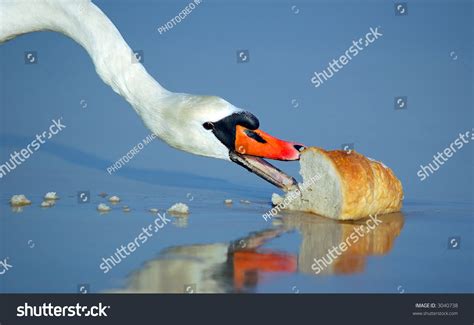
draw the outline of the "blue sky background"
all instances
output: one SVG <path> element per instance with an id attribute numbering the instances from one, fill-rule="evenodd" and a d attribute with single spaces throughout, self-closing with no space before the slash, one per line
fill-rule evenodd
<path id="1" fill-rule="evenodd" d="M 396 16 L 393 1 L 204 1 L 186 19 L 162 36 L 156 30 L 182 10 L 189 1 L 134 1 L 132 6 L 128 1 L 94 1 L 112 20 L 132 48 L 144 51 L 144 66 L 161 84 L 172 91 L 218 95 L 238 106 L 249 110 L 259 117 L 262 129 L 278 137 L 330 149 L 339 149 L 343 143 L 355 143 L 356 150 L 391 167 L 401 179 L 408 200 L 473 201 L 473 149 L 470 143 L 457 153 L 436 173 L 421 183 L 416 174 L 421 164 L 428 164 L 436 152 L 444 149 L 462 132 L 473 131 L 473 3 L 469 1 L 409 1 L 407 16 Z M 116 94 L 99 79 L 86 52 L 71 40 L 57 33 L 44 32 L 25 35 L 0 46 L 0 163 L 5 162 L 12 151 L 25 147 L 37 133 L 47 129 L 52 118 L 62 117 L 68 128 L 47 143 L 26 162 L 0 181 L 3 194 L 38 182 L 68 185 L 74 190 L 80 187 L 94 188 L 110 182 L 119 183 L 128 174 L 123 170 L 109 177 L 105 169 L 145 137 L 148 131 L 126 101 Z M 178 178 L 187 173 L 260 189 L 269 197 L 272 187 L 235 164 L 181 153 L 156 140 L 126 166 L 137 169 L 176 172 Z M 314 71 L 322 71 L 332 59 L 337 58 L 371 27 L 378 27 L 383 35 L 319 88 L 314 88 L 310 81 Z M 408 109 L 394 110 L 394 96 L 408 96 Z M 243 64 L 236 63 L 236 50 L 249 49 L 250 62 Z M 38 64 L 24 64 L 24 52 L 30 50 L 38 52 Z M 299 163 L 277 163 L 291 175 L 298 175 Z M 130 191 L 140 192 L 146 179 L 136 181 Z M 87 102 L 87 108 L 81 108 L 81 99 Z M 294 108 L 291 100 L 296 100 L 299 106 Z"/>

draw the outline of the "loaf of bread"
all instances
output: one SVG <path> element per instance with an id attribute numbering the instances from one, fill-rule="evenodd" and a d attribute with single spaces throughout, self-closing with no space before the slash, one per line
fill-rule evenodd
<path id="1" fill-rule="evenodd" d="M 383 164 L 366 157 L 354 151 L 344 151 L 340 150 L 328 151 L 314 147 L 309 147 L 302 152 L 300 161 L 301 167 L 300 173 L 303 179 L 303 183 L 298 185 L 300 187 L 291 190 L 283 197 L 275 195 L 271 198 L 276 208 L 310 212 L 330 218 L 340 220 L 357 220 L 368 216 L 400 211 L 402 206 L 403 192 L 401 183 L 390 169 Z"/>

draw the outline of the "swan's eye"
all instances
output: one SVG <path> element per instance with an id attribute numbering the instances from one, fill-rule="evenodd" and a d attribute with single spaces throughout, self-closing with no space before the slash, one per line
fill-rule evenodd
<path id="1" fill-rule="evenodd" d="M 211 122 L 205 122 L 204 124 L 203 122 L 203 127 L 207 130 L 212 130 L 214 128 L 214 124 Z"/>

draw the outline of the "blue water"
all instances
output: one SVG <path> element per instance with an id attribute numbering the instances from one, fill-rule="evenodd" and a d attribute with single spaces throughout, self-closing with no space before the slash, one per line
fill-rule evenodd
<path id="1" fill-rule="evenodd" d="M 29 34 L 0 45 L 0 165 L 15 151 L 25 147 L 55 119 L 62 117 L 66 128 L 47 142 L 26 161 L 0 180 L 0 262 L 6 257 L 12 268 L 0 276 L 0 292 L 76 292 L 83 283 L 92 292 L 383 292 L 396 293 L 433 292 L 473 292 L 473 158 L 472 140 L 450 158 L 437 172 L 421 182 L 416 171 L 457 138 L 460 132 L 472 131 L 473 111 L 473 1 L 408 1 L 408 16 L 395 16 L 393 1 L 204 1 L 183 22 L 161 36 L 156 29 L 180 12 L 190 1 L 127 1 L 94 1 L 109 16 L 133 49 L 144 51 L 144 66 L 161 84 L 172 91 L 218 95 L 258 116 L 263 130 L 278 137 L 333 150 L 352 142 L 356 150 L 389 166 L 403 183 L 406 200 L 402 213 L 384 217 L 383 223 L 316 275 L 311 264 L 352 233 L 358 224 L 342 223 L 298 213 L 285 214 L 268 223 L 260 216 L 269 209 L 273 187 L 230 162 L 195 156 L 170 148 L 156 139 L 123 168 L 110 176 L 105 170 L 149 134 L 128 103 L 101 82 L 86 52 L 71 40 L 53 32 Z M 100 267 L 103 258 L 111 257 L 120 246 L 128 244 L 156 218 L 147 209 L 158 208 L 162 212 L 178 201 L 189 205 L 191 212 L 188 218 L 176 218 L 104 275 Z M 321 71 L 371 28 L 380 26 L 383 36 L 317 89 L 310 82 L 315 71 Z M 96 212 L 101 192 L 120 196 L 123 201 L 106 214 Z M 34 202 L 20 211 L 13 211 L 7 202 L 12 195 L 22 193 Z M 40 208 L 42 195 L 55 190 L 61 198 L 53 208 Z M 296 177 L 300 164 L 289 162 L 276 165 Z M 394 110 L 394 97 L 407 96 L 408 106 L 402 110 Z M 76 194 L 83 189 L 91 193 L 91 203 L 79 204 Z M 236 63 L 237 50 L 248 50 L 250 62 Z M 38 64 L 25 64 L 25 51 L 36 51 Z M 459 242 L 455 249 L 447 246 L 451 236 Z M 131 213 L 121 212 L 122 205 L 130 205 Z M 232 206 L 225 206 L 223 199 L 234 199 Z"/>
<path id="2" fill-rule="evenodd" d="M 312 215 L 296 212 L 283 214 L 267 222 L 261 216 L 271 207 L 267 193 L 250 188 L 225 189 L 197 188 L 201 180 L 188 177 L 187 182 L 197 185 L 185 187 L 142 184 L 143 191 L 138 193 L 127 190 L 139 181 L 123 177 L 119 183 L 109 176 L 108 182 L 103 175 L 94 180 L 94 171 L 88 170 L 80 174 L 69 174 L 66 181 L 56 179 L 53 171 L 41 174 L 42 181 L 22 190 L 34 203 L 18 211 L 8 205 L 9 193 L 2 193 L 0 211 L 0 223 L 2 231 L 0 257 L 9 257 L 9 262 L 13 267 L 0 277 L 1 292 L 77 292 L 80 285 L 86 284 L 89 292 L 279 292 L 287 293 L 332 292 L 474 292 L 474 283 L 471 273 L 474 261 L 472 231 L 472 205 L 459 203 L 406 202 L 402 212 L 379 217 L 383 221 L 376 229 L 362 237 L 356 245 L 338 257 L 317 276 L 311 267 L 315 259 L 326 254 L 328 249 L 346 239 L 361 222 L 338 222 Z M 134 240 L 156 217 L 147 209 L 158 208 L 162 213 L 174 202 L 183 202 L 189 205 L 191 214 L 187 217 L 166 217 L 172 220 L 105 274 L 99 267 L 102 259 L 114 254 L 117 248 Z M 102 191 L 120 196 L 123 200 L 104 215 L 95 210 L 98 203 L 108 201 L 98 195 Z M 107 184 L 102 187 L 88 187 L 91 193 L 90 203 L 79 204 L 75 188 L 87 188 L 77 180 Z M 40 208 L 39 204 L 46 189 L 58 191 L 60 198 L 53 208 Z M 448 248 L 449 237 L 460 237 L 458 249 Z M 126 213 L 122 211 L 122 205 L 128 205 L 133 211 Z M 233 204 L 228 206 L 222 202 L 227 198 L 233 198 Z M 10 193 L 20 193 L 13 185 Z M 74 178 L 77 186 L 71 188 Z M 251 201 L 242 204 L 241 199 Z"/>

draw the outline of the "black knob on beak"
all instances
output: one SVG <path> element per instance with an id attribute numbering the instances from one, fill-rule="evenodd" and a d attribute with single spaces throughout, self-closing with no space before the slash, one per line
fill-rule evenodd
<path id="1" fill-rule="evenodd" d="M 294 147 L 296 150 L 300 152 L 304 150 L 306 147 L 302 145 L 296 144 L 295 143 Z"/>

